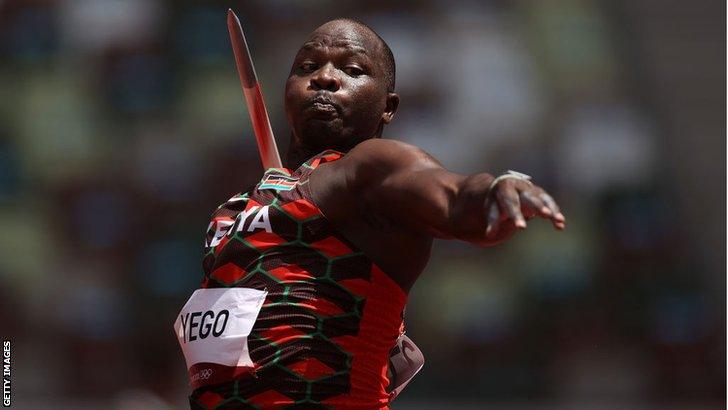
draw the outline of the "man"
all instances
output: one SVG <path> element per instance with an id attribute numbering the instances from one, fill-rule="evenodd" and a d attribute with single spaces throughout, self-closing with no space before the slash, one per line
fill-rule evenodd
<path id="1" fill-rule="evenodd" d="M 214 212 L 207 235 L 202 288 L 194 293 L 178 318 L 177 331 L 189 368 L 193 393 L 190 399 L 192 408 L 287 408 L 386 409 L 393 395 L 388 392 L 388 357 L 403 330 L 403 314 L 408 292 L 428 262 L 433 238 L 459 239 L 481 246 L 492 246 L 510 237 L 518 229 L 526 229 L 526 220 L 537 215 L 550 220 L 557 229 L 565 228 L 565 220 L 551 196 L 518 173 L 497 178 L 487 173 L 463 176 L 445 170 L 436 159 L 414 146 L 381 138 L 383 126 L 393 120 L 400 100 L 395 91 L 395 63 L 387 44 L 370 28 L 356 20 L 336 19 L 317 28 L 297 53 L 285 88 L 285 106 L 292 133 L 287 169 L 269 169 L 254 190 L 232 197 Z"/>

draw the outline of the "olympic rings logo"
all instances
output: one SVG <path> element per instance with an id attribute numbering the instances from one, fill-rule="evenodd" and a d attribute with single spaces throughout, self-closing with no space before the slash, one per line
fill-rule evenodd
<path id="1" fill-rule="evenodd" d="M 213 372 L 213 370 L 209 368 L 200 371 L 195 374 L 191 377 L 192 381 L 201 380 L 206 380 L 210 378 Z"/>

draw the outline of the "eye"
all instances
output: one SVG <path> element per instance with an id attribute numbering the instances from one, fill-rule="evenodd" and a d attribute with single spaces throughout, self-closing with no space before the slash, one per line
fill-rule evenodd
<path id="1" fill-rule="evenodd" d="M 317 67 L 316 63 L 309 61 L 304 61 L 299 65 L 299 69 L 300 69 L 306 72 L 310 72 L 314 71 Z"/>
<path id="2" fill-rule="evenodd" d="M 357 77 L 364 74 L 364 70 L 361 68 L 357 66 L 353 65 L 349 65 L 344 68 L 344 72 L 353 77 Z"/>

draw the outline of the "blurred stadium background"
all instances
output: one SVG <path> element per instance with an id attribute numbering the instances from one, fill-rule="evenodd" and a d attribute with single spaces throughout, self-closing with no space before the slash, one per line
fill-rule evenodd
<path id="1" fill-rule="evenodd" d="M 184 408 L 187 391 L 184 362 L 171 328 L 176 313 L 201 278 L 202 241 L 208 217 L 217 205 L 259 178 L 262 172 L 237 78 L 225 23 L 225 9 L 233 6 L 243 22 L 282 152 L 289 136 L 282 107 L 282 88 L 295 52 L 310 31 L 331 17 L 350 16 L 365 20 L 387 40 L 396 56 L 401 109 L 384 136 L 419 144 L 456 172 L 519 170 L 531 174 L 558 198 L 570 221 L 567 231 L 558 235 L 540 221 L 511 243 L 485 250 L 454 242 L 438 242 L 430 265 L 412 292 L 407 314 L 409 333 L 422 347 L 428 362 L 393 409 L 528 409 L 725 408 L 725 197 L 725 2 L 662 0 L 522 0 L 324 1 L 0 0 L 0 336 L 13 340 L 13 401 L 16 408 L 88 408 L 149 409 Z"/>

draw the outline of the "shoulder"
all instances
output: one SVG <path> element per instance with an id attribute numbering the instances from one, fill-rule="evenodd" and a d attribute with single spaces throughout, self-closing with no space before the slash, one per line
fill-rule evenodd
<path id="1" fill-rule="evenodd" d="M 420 148 L 397 140 L 374 138 L 362 142 L 349 151 L 340 161 L 341 170 L 345 173 L 350 184 L 357 185 L 382 179 L 388 176 L 402 172 L 410 172 L 430 168 L 440 168 L 441 164 L 432 156 Z"/>
<path id="2" fill-rule="evenodd" d="M 314 185 L 328 185 L 329 189 L 344 193 L 349 192 L 353 194 L 368 190 L 373 187 L 380 187 L 388 178 L 407 175 L 413 172 L 436 168 L 443 168 L 441 164 L 432 156 L 420 148 L 397 140 L 374 138 L 360 143 L 338 160 L 324 164 L 318 168 L 314 177 Z"/>
<path id="3" fill-rule="evenodd" d="M 390 139 L 374 138 L 362 142 L 353 148 L 346 156 L 359 163 L 370 164 L 385 165 L 396 168 L 403 166 L 418 165 L 427 165 L 433 163 L 440 165 L 437 160 L 419 147 L 399 141 Z"/>

